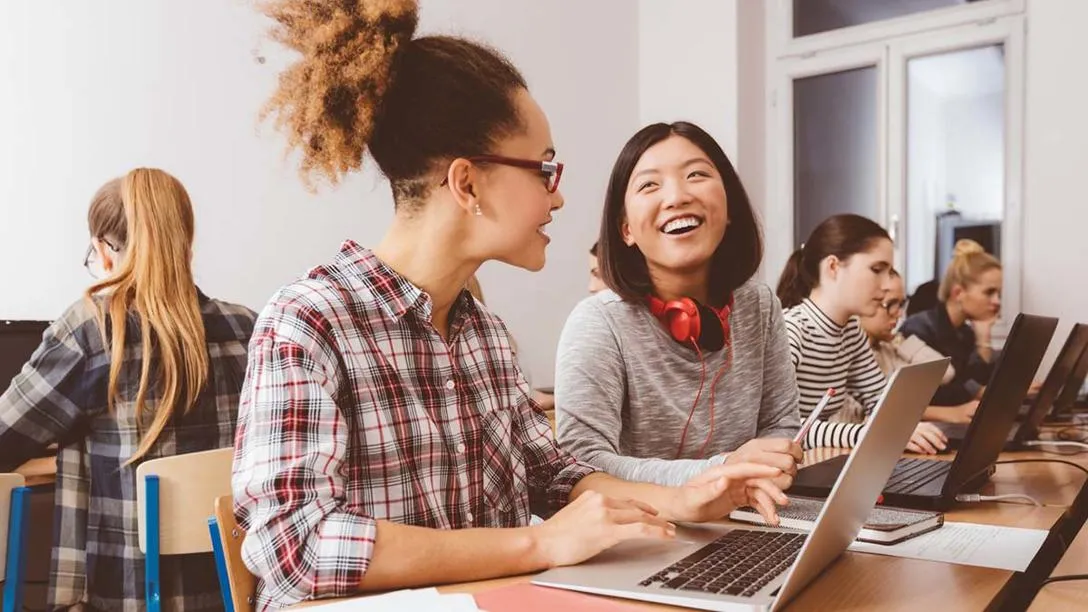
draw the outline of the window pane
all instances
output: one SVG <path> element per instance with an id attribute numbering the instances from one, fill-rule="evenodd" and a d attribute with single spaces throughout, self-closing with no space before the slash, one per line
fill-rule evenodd
<path id="1" fill-rule="evenodd" d="M 878 76 L 876 67 L 866 67 L 794 80 L 794 246 L 800 246 L 815 226 L 831 215 L 850 212 L 865 215 L 881 223 L 883 217 L 878 198 L 878 134 L 877 111 Z"/>
<path id="2" fill-rule="evenodd" d="M 907 107 L 907 289 L 912 292 L 920 283 L 941 278 L 950 258 L 953 245 L 958 238 L 974 239 L 1000 258 L 1000 229 L 1004 211 L 1005 125 L 1005 66 L 1003 45 L 994 45 L 911 59 L 907 66 L 908 92 Z"/>
<path id="3" fill-rule="evenodd" d="M 929 11 L 986 0 L 793 0 L 793 36 L 798 37 Z"/>

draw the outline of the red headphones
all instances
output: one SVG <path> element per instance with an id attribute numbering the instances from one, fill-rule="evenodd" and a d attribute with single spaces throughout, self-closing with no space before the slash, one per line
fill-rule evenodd
<path id="1" fill-rule="evenodd" d="M 721 309 L 712 308 L 686 297 L 666 302 L 652 295 L 647 298 L 651 313 L 665 326 L 672 338 L 683 344 L 692 346 L 699 355 L 702 371 L 698 390 L 682 432 L 676 455 L 677 460 L 682 456 L 686 435 L 706 382 L 706 364 L 702 351 L 717 351 L 729 344 L 730 349 L 725 362 L 712 379 L 709 398 L 710 410 L 708 435 L 698 452 L 699 457 L 703 456 L 713 436 L 715 416 L 714 395 L 718 381 L 731 364 L 732 356 L 729 319 L 733 305 L 733 298 Z"/>
<path id="2" fill-rule="evenodd" d="M 733 304 L 732 297 L 727 305 L 720 309 L 715 309 L 702 304 L 690 298 L 685 297 L 666 302 L 654 296 L 649 296 L 648 300 L 651 313 L 664 325 L 674 339 L 686 345 L 694 344 L 703 350 L 716 351 L 724 347 L 730 336 L 729 318 Z"/>

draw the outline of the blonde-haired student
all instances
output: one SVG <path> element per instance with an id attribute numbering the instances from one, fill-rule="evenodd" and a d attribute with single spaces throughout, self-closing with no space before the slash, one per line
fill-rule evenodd
<path id="1" fill-rule="evenodd" d="M 144 555 L 140 552 L 137 534 L 136 469 L 141 462 L 155 458 L 231 446 L 255 313 L 244 307 L 209 298 L 195 285 L 191 267 L 195 215 L 183 184 L 162 170 L 140 168 L 106 184 L 94 195 L 88 216 L 91 244 L 85 263 L 98 280 L 44 334 L 42 343 L 0 399 L 0 472 L 12 469 L 56 442 L 63 447 L 58 461 L 57 504 L 49 609 L 80 603 L 101 611 L 144 607 Z M 177 611 L 222 609 L 220 591 L 211 555 L 187 555 L 162 559 L 162 593 Z"/>
<path id="2" fill-rule="evenodd" d="M 906 299 L 904 281 L 901 275 L 893 269 L 890 289 L 880 307 L 873 315 L 859 317 L 861 326 L 869 338 L 874 355 L 882 371 L 889 376 L 901 366 L 940 359 L 944 356 L 916 336 L 906 337 L 898 329 Z M 978 406 L 978 400 L 971 400 L 960 404 L 950 406 L 932 405 L 926 409 L 923 420 L 959 423 L 969 422 Z M 955 377 L 957 370 L 950 364 L 941 383 L 950 383 Z"/>
<path id="3" fill-rule="evenodd" d="M 1001 263 L 976 242 L 969 240 L 961 240 L 956 243 L 953 255 L 938 290 L 938 303 L 934 308 L 912 315 L 902 324 L 901 332 L 906 338 L 916 337 L 949 358 L 957 373 L 952 380 L 940 386 L 932 403 L 943 406 L 960 405 L 980 398 L 993 369 L 994 353 L 991 347 L 991 330 L 1000 310 L 1003 278 Z"/>

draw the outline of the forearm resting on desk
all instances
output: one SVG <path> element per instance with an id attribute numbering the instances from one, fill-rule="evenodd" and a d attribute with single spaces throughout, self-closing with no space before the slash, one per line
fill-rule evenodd
<path id="1" fill-rule="evenodd" d="M 362 580 L 361 590 L 370 591 L 479 580 L 504 576 L 523 574 L 545 569 L 548 565 L 541 549 L 537 544 L 531 527 L 502 529 L 464 529 L 442 530 L 406 525 L 385 521 L 378 521 L 373 555 Z"/>
<path id="2" fill-rule="evenodd" d="M 676 529 L 643 502 L 614 499 L 596 491 L 585 490 L 543 524 L 530 527 L 508 528 L 438 530 L 378 521 L 373 555 L 361 583 L 362 590 L 383 590 L 424 585 L 480 580 L 532 572 L 556 566 L 576 564 L 624 540 L 636 538 L 672 538 Z"/>

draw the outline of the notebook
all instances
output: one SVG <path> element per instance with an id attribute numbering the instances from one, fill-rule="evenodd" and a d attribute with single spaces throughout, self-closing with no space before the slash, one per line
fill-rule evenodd
<path id="1" fill-rule="evenodd" d="M 944 522 L 944 513 L 921 511 L 875 506 L 870 513 L 856 539 L 860 541 L 886 545 L 895 544 L 924 533 L 932 531 L 942 526 Z M 811 530 L 824 504 L 824 499 L 790 496 L 790 504 L 777 510 L 783 528 L 794 529 L 807 532 Z M 738 522 L 765 525 L 764 518 L 752 507 L 741 507 L 730 513 L 729 518 Z"/>

